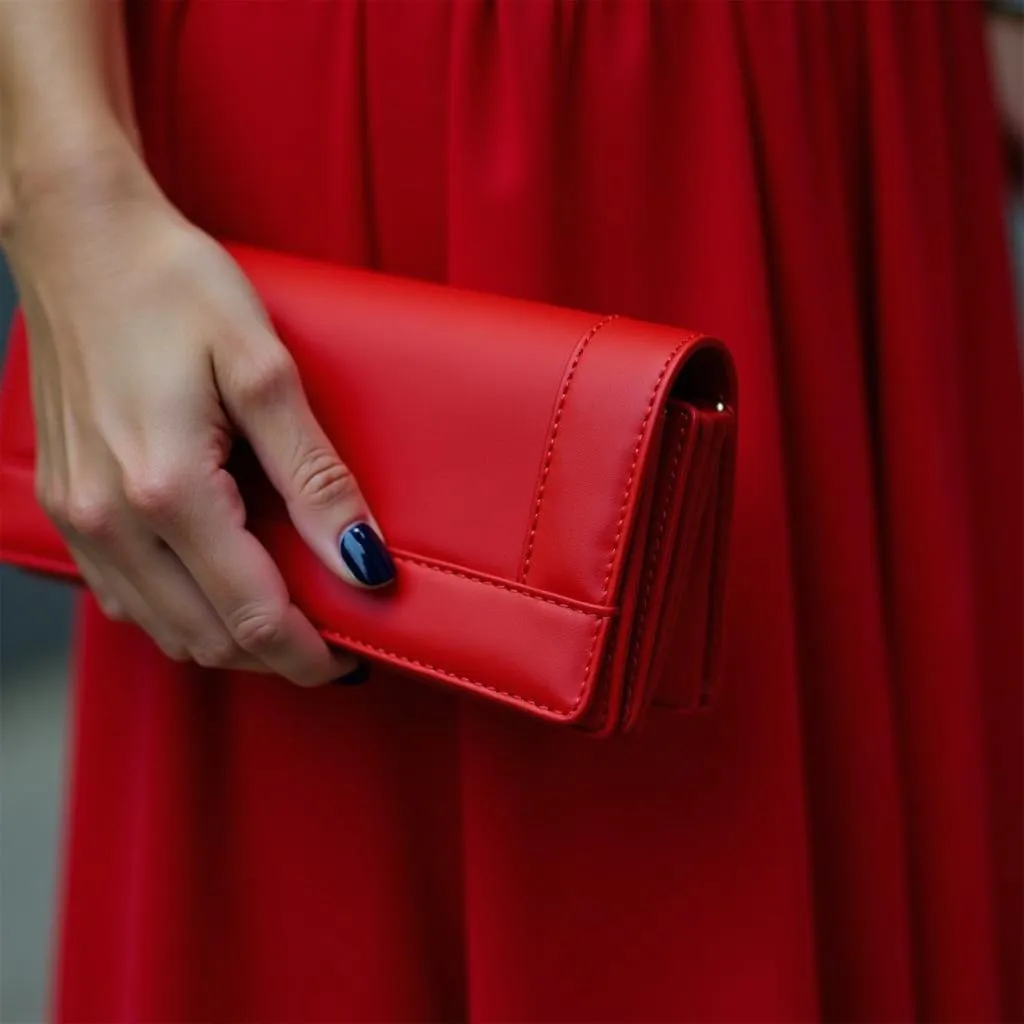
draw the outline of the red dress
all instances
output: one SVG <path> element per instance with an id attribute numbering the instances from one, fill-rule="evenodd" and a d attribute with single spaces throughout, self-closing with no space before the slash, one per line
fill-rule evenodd
<path id="1" fill-rule="evenodd" d="M 170 664 L 141 634 L 84 608 L 57 1016 L 75 1022 L 998 1020 L 1021 1014 L 1021 395 L 1001 207 L 1002 179 L 977 6 L 954 3 L 433 2 L 147 0 L 129 11 L 139 110 L 152 163 L 176 203 L 217 236 L 489 290 L 705 328 L 725 338 L 737 355 L 743 407 L 737 513 L 727 619 L 725 676 L 714 711 L 694 718 L 655 714 L 640 735 L 603 743 L 380 672 L 363 689 L 298 690 L 279 680 Z"/>

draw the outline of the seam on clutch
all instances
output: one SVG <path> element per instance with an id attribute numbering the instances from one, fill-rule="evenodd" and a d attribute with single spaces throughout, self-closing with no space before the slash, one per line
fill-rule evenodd
<path id="1" fill-rule="evenodd" d="M 647 426 L 650 420 L 659 389 L 669 369 L 679 352 L 694 339 L 694 335 L 688 333 L 672 351 L 665 361 L 654 384 L 638 433 L 619 517 L 616 528 L 616 533 L 608 559 L 601 597 L 602 602 L 606 601 L 612 577 L 615 558 L 624 529 L 629 501 Z"/>
<path id="2" fill-rule="evenodd" d="M 500 695 L 545 711 L 558 718 L 569 718 L 579 705 L 582 694 L 591 665 L 602 620 L 598 618 L 596 622 L 596 626 L 584 675 L 584 683 L 577 698 L 567 710 L 560 710 L 520 694 L 504 690 L 492 685 L 456 673 L 432 664 L 331 630 L 321 625 L 317 627 L 325 638 L 349 647 L 377 653 L 405 664 L 431 671 L 462 683 Z"/>
<path id="3" fill-rule="evenodd" d="M 638 433 L 614 539 L 609 556 L 602 590 L 601 601 L 606 601 L 612 577 L 615 557 L 623 534 L 627 510 L 645 433 L 653 411 L 659 389 L 670 367 L 679 353 L 685 346 L 693 341 L 696 335 L 691 332 L 686 334 L 666 359 L 655 381 Z M 596 648 L 599 632 L 595 630 L 592 642 L 590 655 L 579 692 L 572 706 L 573 710 L 579 705 L 588 679 L 590 668 Z M 607 722 L 607 717 L 610 710 L 610 693 L 604 710 L 602 728 Z"/>
<path id="4" fill-rule="evenodd" d="M 682 455 L 692 425 L 688 415 L 681 427 L 672 460 L 667 485 L 667 494 L 662 506 L 644 586 L 640 609 L 634 634 L 625 691 L 623 701 L 623 707 L 627 714 L 634 687 L 636 669 L 653 586 L 653 582 L 657 569 L 666 530 L 668 514 L 672 501 L 675 484 Z"/>
<path id="5" fill-rule="evenodd" d="M 530 705 L 560 718 L 569 718 L 580 705 L 592 669 L 603 619 L 595 614 L 595 626 L 583 675 L 576 697 L 566 711 L 560 711 L 523 695 L 513 693 L 430 664 L 356 639 L 330 630 L 322 625 L 317 626 L 324 636 L 337 642 L 381 654 L 407 664 L 424 668 L 450 678 Z M 601 597 L 602 602 L 606 601 L 612 576 L 615 557 L 623 534 L 629 500 L 635 477 L 645 432 L 653 411 L 658 392 L 669 369 L 678 354 L 696 336 L 688 332 L 666 359 L 653 385 L 645 412 L 640 424 L 616 529 L 616 534 L 609 555 Z M 595 325 L 588 334 L 592 338 L 599 328 L 615 317 L 609 317 Z M 568 379 L 562 390 L 567 392 Z M 549 449 L 554 447 L 552 439 Z"/>
<path id="6" fill-rule="evenodd" d="M 513 693 L 389 651 L 366 644 L 361 644 L 366 649 L 376 651 L 410 664 L 426 668 L 451 678 L 530 705 L 546 711 L 559 718 L 570 718 L 580 704 L 592 671 L 603 619 L 595 617 L 595 625 L 581 682 L 576 696 L 566 711 L 560 711 L 522 695 Z M 609 557 L 601 600 L 606 601 L 611 579 L 615 555 L 622 537 L 627 509 L 646 430 L 652 414 L 659 390 L 669 369 L 680 351 L 696 337 L 688 332 L 666 359 L 653 385 L 645 412 L 640 424 L 624 495 L 615 537 Z M 354 638 L 339 638 L 344 642 L 360 645 Z"/>
<path id="7" fill-rule="evenodd" d="M 406 552 L 392 549 L 390 553 L 395 560 L 414 564 L 430 571 L 454 576 L 470 582 L 503 590 L 531 600 L 546 603 L 572 612 L 599 619 L 607 618 L 616 613 L 617 609 L 611 606 L 587 606 L 582 602 L 574 603 L 534 591 L 510 581 L 505 582 L 488 578 L 463 567 L 451 567 L 433 563 L 421 556 Z M 29 477 L 33 475 L 32 467 L 28 462 L 16 457 L 18 461 L 10 460 L 0 467 L 0 481 L 9 474 L 16 476 Z"/>
<path id="8" fill-rule="evenodd" d="M 517 576 L 518 581 L 525 582 L 531 565 L 534 546 L 547 483 L 562 417 L 569 392 L 585 350 L 598 332 L 611 321 L 617 319 L 617 315 L 608 315 L 592 325 L 578 342 L 571 360 L 557 401 L 548 443 L 538 482 L 533 514 L 520 570 Z"/>
<path id="9" fill-rule="evenodd" d="M 527 599 L 546 603 L 575 613 L 598 618 L 606 618 L 615 613 L 616 609 L 612 607 L 584 607 L 531 591 L 527 588 L 511 583 L 506 583 L 481 576 L 470 571 L 434 564 L 419 557 L 391 549 L 390 553 L 396 561 L 410 563 L 431 571 L 453 576 L 478 584 L 509 592 Z"/>

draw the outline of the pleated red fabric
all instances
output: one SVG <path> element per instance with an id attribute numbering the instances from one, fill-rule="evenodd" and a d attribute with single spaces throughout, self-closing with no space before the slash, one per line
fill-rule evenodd
<path id="1" fill-rule="evenodd" d="M 168 663 L 142 634 L 83 608 L 57 1014 L 62 1021 L 1007 1021 L 1021 1018 L 1022 796 L 1022 399 L 1001 207 L 1002 175 L 977 5 L 954 2 L 434 2 L 148 0 L 129 11 L 138 103 L 150 159 L 173 199 L 199 224 L 221 237 L 482 289 L 700 327 L 727 339 L 738 360 L 742 408 L 738 494 L 721 691 L 712 712 L 687 718 L 656 713 L 638 735 L 600 743 L 382 673 L 360 690 L 299 691 L 280 681 Z"/>

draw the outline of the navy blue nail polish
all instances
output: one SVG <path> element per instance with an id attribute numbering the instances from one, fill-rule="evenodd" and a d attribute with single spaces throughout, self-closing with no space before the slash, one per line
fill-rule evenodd
<path id="1" fill-rule="evenodd" d="M 357 581 L 367 587 L 379 587 L 391 582 L 395 576 L 395 565 L 382 540 L 368 523 L 360 522 L 348 528 L 340 537 L 339 545 L 342 559 Z"/>
<path id="2" fill-rule="evenodd" d="M 343 686 L 354 686 L 362 684 L 368 680 L 370 673 L 369 666 L 365 663 L 360 663 L 357 667 L 347 674 L 332 681 L 332 685 Z"/>

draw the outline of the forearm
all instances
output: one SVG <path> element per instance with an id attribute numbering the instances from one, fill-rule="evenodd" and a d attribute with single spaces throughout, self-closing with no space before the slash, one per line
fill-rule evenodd
<path id="1" fill-rule="evenodd" d="M 0 0 L 0 239 L 9 236 L 25 209 L 55 193 L 72 196 L 126 188 L 147 187 L 132 107 L 120 0 Z"/>

